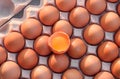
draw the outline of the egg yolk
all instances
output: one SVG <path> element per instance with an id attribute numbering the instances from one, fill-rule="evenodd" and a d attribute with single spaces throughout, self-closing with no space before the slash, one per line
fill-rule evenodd
<path id="1" fill-rule="evenodd" d="M 59 51 L 63 51 L 67 49 L 68 47 L 68 43 L 67 39 L 61 36 L 56 36 L 58 37 L 54 37 L 52 40 L 52 46 L 55 50 Z"/>

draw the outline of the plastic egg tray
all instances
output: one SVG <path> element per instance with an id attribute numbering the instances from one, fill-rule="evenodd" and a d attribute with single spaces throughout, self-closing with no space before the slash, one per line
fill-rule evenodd
<path id="1" fill-rule="evenodd" d="M 54 0 L 40 0 L 40 4 L 38 5 L 31 5 L 27 6 L 24 10 L 24 14 L 22 18 L 13 18 L 8 22 L 1 27 L 0 30 L 0 44 L 3 45 L 2 41 L 3 41 L 4 36 L 11 31 L 20 31 L 19 28 L 20 24 L 27 18 L 31 17 L 39 19 L 38 18 L 38 13 L 39 11 L 44 5 L 50 3 L 48 4 L 53 4 L 55 7 L 55 3 Z M 0 21 L 0 26 L 2 21 L 2 20 L 6 19 L 6 17 L 10 18 L 10 17 L 14 15 L 10 12 L 17 10 L 18 7 L 19 9 L 19 6 L 23 6 L 29 2 L 31 0 L 17 0 L 13 0 L 13 2 L 15 2 L 13 7 L 12 2 L 11 0 L 9 0 L 7 3 L 7 0 L 6 1 L 6 3 L 11 6 L 7 9 L 11 14 L 12 15 L 5 14 L 7 15 L 2 15 L 0 12 L 0 17 L 5 16 L 7 16 L 1 20 Z M 83 39 L 84 41 L 82 33 L 84 29 L 85 28 L 77 28 L 73 27 L 73 33 L 72 37 L 79 37 Z M 93 54 L 97 55 L 96 52 L 98 45 L 93 45 L 95 46 L 86 43 L 88 47 L 87 54 Z M 113 3 L 107 2 L 107 10 L 106 8 L 105 12 L 110 11 L 115 11 L 116 13 L 116 7 L 119 2 L 120 4 L 120 1 L 116 3 Z M 88 24 L 92 23 L 96 23 L 99 24 L 99 20 L 102 14 L 100 15 L 96 15 L 90 14 L 90 22 Z M 71 62 L 69 67 L 74 67 L 80 70 L 81 71 L 79 68 L 79 62 L 81 59 L 82 58 L 78 59 L 74 59 L 70 58 Z M 105 36 L 104 40 L 109 40 L 114 41 L 114 33 L 109 32 L 105 32 Z M 23 78 L 30 79 L 30 74 L 31 70 L 25 70 L 21 68 L 22 69 L 22 73 L 21 77 Z M 51 29 L 52 27 L 51 26 L 47 26 L 43 25 L 43 33 L 41 34 L 47 34 L 51 35 L 52 34 Z M 101 61 L 102 63 L 102 69 L 100 70 L 110 71 L 110 67 L 111 63 L 108 63 Z M 39 64 L 43 64 L 47 66 L 48 66 L 47 62 L 48 56 L 47 57 L 39 56 L 39 62 L 38 66 Z M 17 54 L 12 53 L 8 52 L 8 57 L 7 61 L 8 60 L 16 61 L 16 56 Z M 60 10 L 60 19 L 63 19 L 68 20 L 68 17 L 69 13 L 67 12 L 61 12 Z M 26 42 L 25 47 L 28 47 L 33 48 L 33 41 L 35 40 L 30 40 L 26 39 Z M 75 6 L 81 6 L 85 7 L 85 0 L 77 0 L 77 5 Z M 54 73 L 53 71 L 53 79 L 61 79 L 61 77 L 62 73 Z M 93 77 L 92 76 L 88 76 L 84 75 L 84 79 L 93 79 Z M 0 4 L 2 1 L 3 0 L 0 0 Z M 19 1 L 20 1 L 22 2 L 20 3 Z M 16 8 L 14 7 L 16 5 Z M 18 11 L 14 12 L 15 13 Z M 0 9 L 1 11 L 1 7 Z M 17 5 L 18 4 L 20 5 Z M 104 15 L 104 12 L 103 13 Z"/>
<path id="2" fill-rule="evenodd" d="M 2 25 L 7 21 L 13 16 L 23 9 L 27 4 L 31 2 L 31 0 L 0 0 L 0 27 Z"/>

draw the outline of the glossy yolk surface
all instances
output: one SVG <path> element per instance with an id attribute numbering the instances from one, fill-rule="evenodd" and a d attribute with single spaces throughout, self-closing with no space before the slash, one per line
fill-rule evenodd
<path id="1" fill-rule="evenodd" d="M 68 47 L 68 43 L 67 39 L 61 36 L 57 36 L 53 38 L 52 41 L 52 46 L 55 50 L 59 51 L 63 51 L 67 49 Z"/>

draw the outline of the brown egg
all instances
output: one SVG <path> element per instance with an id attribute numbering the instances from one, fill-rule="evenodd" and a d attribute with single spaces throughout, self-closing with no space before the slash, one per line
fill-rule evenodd
<path id="1" fill-rule="evenodd" d="M 110 62 L 117 58 L 119 54 L 119 50 L 117 46 L 114 42 L 108 41 L 106 41 L 102 43 L 98 48 L 97 52 L 100 59 L 106 62 Z"/>
<path id="2" fill-rule="evenodd" d="M 102 72 L 97 73 L 94 78 L 95 79 L 115 79 L 113 75 L 109 72 L 105 71 L 100 71 Z"/>
<path id="3" fill-rule="evenodd" d="M 38 65 L 40 66 L 36 66 L 31 72 L 31 79 L 52 79 L 52 74 L 48 67 L 47 67 L 43 65 Z"/>
<path id="4" fill-rule="evenodd" d="M 102 27 L 105 31 L 112 32 L 117 31 L 115 30 L 119 29 L 120 25 L 120 17 L 116 14 L 118 13 L 112 12 L 108 12 L 104 14 L 101 18 L 100 23 Z"/>
<path id="5" fill-rule="evenodd" d="M 21 71 L 19 66 L 17 66 L 19 65 L 12 61 L 7 61 L 1 65 L 0 70 L 0 79 L 19 79 L 21 74 Z"/>
<path id="6" fill-rule="evenodd" d="M 69 69 L 64 72 L 62 76 L 62 79 L 83 79 L 83 77 L 81 73 L 79 73 L 81 72 L 76 69 L 72 68 L 73 69 Z"/>
<path id="7" fill-rule="evenodd" d="M 87 0 L 86 3 L 86 7 L 90 13 L 95 14 L 99 14 L 103 12 L 106 8 L 106 0 Z"/>
<path id="8" fill-rule="evenodd" d="M 1 45 L 0 48 L 0 65 L 7 60 L 7 52 Z"/>
<path id="9" fill-rule="evenodd" d="M 83 40 L 79 38 L 73 38 L 72 40 L 71 38 L 71 43 L 68 51 L 68 55 L 73 58 L 79 58 L 85 54 L 87 50 L 87 47 Z"/>
<path id="10" fill-rule="evenodd" d="M 57 7 L 56 9 L 55 7 L 51 5 L 46 5 L 48 6 L 45 6 L 42 8 L 41 9 L 39 12 L 39 18 L 42 23 L 46 25 L 52 25 L 59 20 L 60 15 L 58 9 L 57 11 Z"/>
<path id="11" fill-rule="evenodd" d="M 49 46 L 53 52 L 53 53 L 57 54 L 61 54 L 66 53 L 69 48 L 70 44 L 70 39 L 68 35 L 69 34 L 64 33 L 66 32 L 62 32 L 58 31 L 60 32 L 56 32 L 52 34 L 49 38 L 48 43 Z"/>
<path id="12" fill-rule="evenodd" d="M 35 51 L 31 49 L 27 48 L 24 49 L 18 54 L 17 61 L 20 66 L 25 69 L 31 69 L 35 67 L 38 63 L 38 59 L 39 59 Z"/>
<path id="13" fill-rule="evenodd" d="M 117 11 L 120 16 L 120 2 L 117 7 Z"/>
<path id="14" fill-rule="evenodd" d="M 101 67 L 101 62 L 97 56 L 93 55 L 86 55 L 88 56 L 84 56 L 84 57 L 80 62 L 80 68 L 83 73 L 90 76 L 93 75 L 94 75 L 100 71 Z"/>
<path id="15" fill-rule="evenodd" d="M 49 36 L 45 35 L 43 35 L 39 37 L 35 40 L 34 44 L 34 48 L 36 52 L 40 55 L 45 56 L 50 54 L 51 52 L 50 47 L 49 49 L 48 42 Z"/>
<path id="16" fill-rule="evenodd" d="M 55 54 L 53 54 L 49 57 L 48 62 L 48 64 L 51 70 L 55 72 L 60 73 L 64 71 L 68 68 L 70 62 L 68 57 L 64 54 L 59 55 Z"/>
<path id="17" fill-rule="evenodd" d="M 8 51 L 13 52 L 15 53 L 16 52 L 17 53 L 19 51 L 24 47 L 25 42 L 24 38 L 20 33 L 16 32 L 11 32 L 7 34 L 4 39 L 4 45 Z"/>
<path id="18" fill-rule="evenodd" d="M 104 31 L 101 27 L 100 25 L 96 24 L 89 24 L 91 25 L 87 25 L 89 26 L 85 29 L 83 34 L 84 38 L 87 42 L 88 43 L 94 45 L 95 45 L 101 42 L 104 38 Z"/>
<path id="19" fill-rule="evenodd" d="M 115 39 L 114 37 L 115 40 L 115 42 L 120 48 L 120 30 L 118 30 L 115 35 Z"/>
<path id="20" fill-rule="evenodd" d="M 67 33 L 70 37 L 72 34 L 72 26 L 68 21 L 64 20 L 61 20 L 57 21 L 53 27 L 52 31 L 54 32 L 52 33 L 60 31 Z"/>
<path id="21" fill-rule="evenodd" d="M 69 11 L 74 8 L 77 2 L 77 0 L 55 0 L 56 6 L 62 11 Z"/>
<path id="22" fill-rule="evenodd" d="M 75 8 L 70 12 L 69 19 L 72 25 L 76 27 L 85 27 L 83 26 L 87 25 L 88 21 L 89 23 L 90 17 L 88 12 L 85 8 L 81 7 L 77 7 Z"/>
<path id="23" fill-rule="evenodd" d="M 113 2 L 118 2 L 118 0 L 108 0 L 106 1 Z"/>
<path id="24" fill-rule="evenodd" d="M 120 58 L 116 59 L 112 64 L 111 67 L 111 71 L 114 76 L 118 79 L 120 79 Z"/>
<path id="25" fill-rule="evenodd" d="M 28 18 L 30 19 L 27 19 L 22 23 L 20 28 L 21 30 L 21 32 L 25 38 L 30 39 L 34 39 L 40 35 L 42 31 L 42 26 L 40 22 L 36 19 Z"/>

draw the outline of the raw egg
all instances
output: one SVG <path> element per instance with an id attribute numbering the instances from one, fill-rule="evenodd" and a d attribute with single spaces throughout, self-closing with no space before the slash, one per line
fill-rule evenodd
<path id="1" fill-rule="evenodd" d="M 108 0 L 106 1 L 112 2 L 114 2 L 112 3 L 119 1 L 117 0 Z"/>
<path id="2" fill-rule="evenodd" d="M 77 7 L 75 8 L 71 11 L 69 15 L 69 19 L 72 25 L 76 27 L 85 27 L 83 26 L 87 25 L 88 21 L 89 23 L 90 18 L 89 14 L 87 10 L 88 9 L 86 9 L 82 7 Z"/>
<path id="3" fill-rule="evenodd" d="M 48 5 L 44 6 L 44 7 L 40 9 L 39 14 L 39 18 L 42 23 L 46 25 L 52 25 L 59 20 L 60 15 L 59 12 L 56 7 L 55 7 L 51 5 Z"/>
<path id="4" fill-rule="evenodd" d="M 77 0 L 55 0 L 56 6 L 62 11 L 69 11 L 74 8 L 77 2 Z"/>
<path id="5" fill-rule="evenodd" d="M 106 1 L 107 0 L 86 0 L 86 7 L 89 12 L 93 14 L 99 14 L 103 12 L 106 8 L 106 4 L 107 6 Z"/>
<path id="6" fill-rule="evenodd" d="M 31 72 L 31 79 L 52 79 L 52 74 L 49 68 L 43 65 L 38 65 L 40 66 L 36 66 Z"/>
<path id="7" fill-rule="evenodd" d="M 94 78 L 95 79 L 115 79 L 113 75 L 109 72 L 105 71 L 100 71 L 102 72 L 97 73 Z"/>
<path id="8" fill-rule="evenodd" d="M 86 55 L 88 56 L 84 56 L 84 57 L 80 62 L 80 68 L 83 73 L 90 76 L 94 75 L 100 71 L 101 69 L 101 62 L 97 56 L 93 55 Z"/>
<path id="9" fill-rule="evenodd" d="M 26 48 L 24 49 L 19 53 L 17 57 L 17 61 L 20 66 L 25 69 L 31 69 L 35 67 L 38 63 L 38 59 L 39 59 L 35 51 L 29 48 Z"/>
<path id="10" fill-rule="evenodd" d="M 100 25 L 96 24 L 92 24 L 88 25 L 86 29 L 85 29 L 83 34 L 84 38 L 87 42 L 88 43 L 94 45 L 95 45 L 101 42 L 104 38 L 104 31 L 101 27 Z"/>
<path id="11" fill-rule="evenodd" d="M 117 7 L 117 11 L 120 16 L 120 2 Z"/>
<path id="12" fill-rule="evenodd" d="M 118 58 L 112 63 L 111 67 L 111 71 L 114 76 L 118 79 L 120 79 L 120 58 Z"/>
<path id="13" fill-rule="evenodd" d="M 20 51 L 24 46 L 25 42 L 24 38 L 20 33 L 16 32 L 11 32 L 7 34 L 4 39 L 4 45 L 7 50 L 11 52 L 15 52 L 13 53 L 17 52 L 16 53 Z"/>
<path id="14" fill-rule="evenodd" d="M 78 38 L 73 38 L 72 37 L 71 42 L 68 52 L 67 52 L 70 57 L 75 58 L 79 58 L 85 54 L 87 50 L 87 47 L 85 43 L 82 39 Z"/>
<path id="15" fill-rule="evenodd" d="M 83 79 L 83 77 L 81 73 L 79 73 L 81 72 L 76 69 L 72 68 L 67 70 L 63 73 L 62 78 L 63 79 Z"/>
<path id="16" fill-rule="evenodd" d="M 120 30 L 118 30 L 115 35 L 115 42 L 120 48 Z"/>
<path id="17" fill-rule="evenodd" d="M 68 57 L 64 54 L 56 55 L 58 54 L 53 54 L 49 57 L 48 62 L 48 64 L 51 70 L 55 72 L 60 73 L 64 71 L 68 68 L 70 61 L 69 62 L 69 57 Z"/>
<path id="18" fill-rule="evenodd" d="M 42 27 L 41 23 L 36 19 L 31 18 L 27 19 L 22 23 L 20 28 L 21 30 L 22 35 L 26 38 L 29 39 L 34 39 L 40 35 L 42 31 Z"/>
<path id="19" fill-rule="evenodd" d="M 101 26 L 105 31 L 112 32 L 117 31 L 115 30 L 119 29 L 120 25 L 120 17 L 116 14 L 118 13 L 112 12 L 108 12 L 106 13 L 101 17 L 100 22 Z"/>
<path id="20" fill-rule="evenodd" d="M 0 47 L 0 65 L 7 60 L 7 51 L 5 50 L 6 49 L 1 46 Z"/>
<path id="21" fill-rule="evenodd" d="M 17 66 L 19 65 L 12 61 L 7 61 L 1 65 L 0 70 L 0 79 L 19 79 L 21 74 L 21 70 L 19 66 Z"/>
<path id="22" fill-rule="evenodd" d="M 40 55 L 45 56 L 50 54 L 51 52 L 49 45 L 48 47 L 48 42 L 49 36 L 45 35 L 43 35 L 39 37 L 35 40 L 34 44 L 34 48 L 36 52 Z"/>
<path id="23" fill-rule="evenodd" d="M 102 43 L 98 48 L 97 52 L 100 59 L 106 62 L 110 62 L 117 58 L 119 54 L 119 50 L 117 46 L 114 42 L 108 41 L 106 41 Z"/>
<path id="24" fill-rule="evenodd" d="M 64 32 L 56 32 L 54 33 L 49 37 L 48 44 L 51 49 L 53 52 L 53 53 L 57 54 L 61 54 L 66 53 L 66 52 L 69 48 L 70 44 L 70 39 L 68 35 L 69 34 L 67 34 Z"/>
<path id="25" fill-rule="evenodd" d="M 61 31 L 67 33 L 70 37 L 72 34 L 72 25 L 66 20 L 61 20 L 57 21 L 53 27 L 52 31 L 53 29 L 53 33 L 56 32 Z"/>

